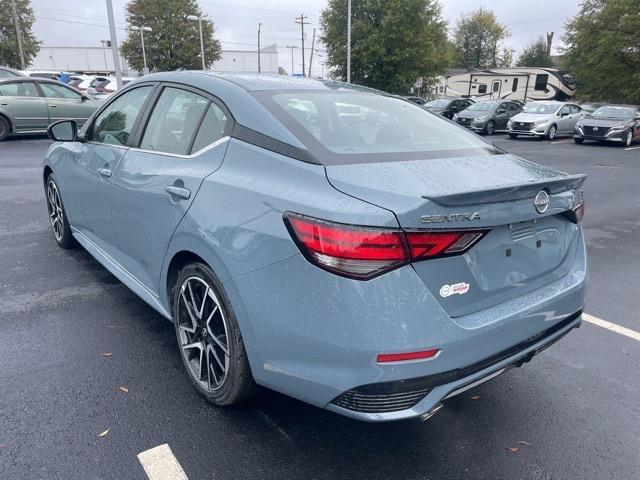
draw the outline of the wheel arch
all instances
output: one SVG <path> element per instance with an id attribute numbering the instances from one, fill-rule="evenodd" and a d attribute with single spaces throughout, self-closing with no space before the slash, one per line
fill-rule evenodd
<path id="1" fill-rule="evenodd" d="M 43 169 L 43 182 L 46 188 L 46 183 L 47 179 L 53 172 L 52 168 L 48 165 L 45 165 Z"/>
<path id="2" fill-rule="evenodd" d="M 0 117 L 4 118 L 8 123 L 9 125 L 9 133 L 14 133 L 14 125 L 12 120 L 10 116 L 4 112 L 2 111 L 0 111 Z"/>

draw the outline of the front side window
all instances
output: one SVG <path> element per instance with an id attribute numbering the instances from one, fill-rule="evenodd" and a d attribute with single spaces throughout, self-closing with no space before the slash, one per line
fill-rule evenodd
<path id="1" fill-rule="evenodd" d="M 133 126 L 145 102 L 154 87 L 150 86 L 143 86 L 129 91 L 118 97 L 105 108 L 98 116 L 95 121 L 89 140 L 95 142 L 122 146 L 127 145 Z"/>
<path id="2" fill-rule="evenodd" d="M 149 119 L 140 147 L 141 149 L 182 155 L 189 154 L 191 143 L 201 118 L 209 103 L 208 99 L 194 93 L 175 88 L 167 87 L 163 91 Z"/>
<path id="3" fill-rule="evenodd" d="M 447 120 L 430 114 L 422 108 L 397 98 L 365 92 L 319 92 L 293 91 L 288 93 L 274 92 L 257 92 L 253 95 L 264 104 L 309 150 L 322 163 L 331 164 L 435 158 L 443 156 L 461 156 L 467 154 L 496 153 L 491 145 L 469 132 L 451 124 Z"/>
<path id="4" fill-rule="evenodd" d="M 217 104 L 211 103 L 204 117 L 192 147 L 191 152 L 197 152 L 207 146 L 215 142 L 224 136 L 228 121 L 228 117 L 222 109 Z"/>
<path id="5" fill-rule="evenodd" d="M 567 115 L 571 113 L 571 109 L 569 105 L 565 105 L 560 111 L 560 114 L 563 115 Z"/>
<path id="6" fill-rule="evenodd" d="M 0 84 L 0 95 L 5 96 L 30 97 L 37 97 L 39 96 L 35 86 L 32 82 L 14 82 L 10 83 L 6 83 Z"/>
<path id="7" fill-rule="evenodd" d="M 39 83 L 43 91 L 45 96 L 49 98 L 61 98 L 74 99 L 78 100 L 81 98 L 80 94 L 70 89 L 60 85 L 45 83 Z"/>

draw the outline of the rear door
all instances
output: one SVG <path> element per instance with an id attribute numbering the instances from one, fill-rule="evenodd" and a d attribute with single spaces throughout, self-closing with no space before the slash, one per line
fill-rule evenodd
<path id="1" fill-rule="evenodd" d="M 76 121 L 77 125 L 81 127 L 96 109 L 96 102 L 88 99 L 79 93 L 65 85 L 45 82 L 38 82 L 46 101 L 48 109 L 50 122 L 52 123 L 59 120 L 68 119 Z"/>
<path id="2" fill-rule="evenodd" d="M 0 111 L 6 114 L 12 123 L 14 132 L 39 131 L 45 130 L 49 123 L 48 109 L 45 100 L 40 94 L 34 82 L 30 80 L 0 83 Z"/>
<path id="3" fill-rule="evenodd" d="M 114 172 L 110 190 L 113 243 L 116 250 L 116 258 L 142 283 L 152 290 L 156 290 L 164 257 L 174 231 L 190 206 L 204 178 L 214 172 L 222 163 L 232 122 L 230 115 L 223 106 L 207 94 L 174 84 L 163 86 L 144 128 L 138 131 L 136 143 L 137 147 L 128 151 Z"/>

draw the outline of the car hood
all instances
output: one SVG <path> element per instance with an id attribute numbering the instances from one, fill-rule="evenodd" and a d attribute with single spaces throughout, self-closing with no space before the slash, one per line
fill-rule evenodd
<path id="1" fill-rule="evenodd" d="M 555 114 L 534 114 L 522 112 L 511 118 L 515 122 L 523 122 L 527 123 L 534 122 L 540 120 L 549 120 Z"/>
<path id="2" fill-rule="evenodd" d="M 608 127 L 621 126 L 626 125 L 631 122 L 631 119 L 615 119 L 601 118 L 587 117 L 582 120 L 582 124 L 586 126 Z"/>
<path id="3" fill-rule="evenodd" d="M 465 110 L 457 114 L 459 118 L 477 118 L 487 116 L 491 116 L 495 113 L 492 111 L 475 111 Z"/>

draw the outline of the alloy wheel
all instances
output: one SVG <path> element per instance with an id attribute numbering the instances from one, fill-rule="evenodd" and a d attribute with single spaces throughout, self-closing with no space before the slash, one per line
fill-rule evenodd
<path id="1" fill-rule="evenodd" d="M 557 130 L 555 126 L 552 125 L 549 130 L 548 136 L 550 141 L 555 139 L 557 134 Z"/>
<path id="2" fill-rule="evenodd" d="M 54 181 L 50 180 L 47 186 L 47 202 L 50 222 L 53 230 L 54 236 L 58 242 L 61 242 L 64 234 L 64 215 L 58 189 Z"/>
<path id="3" fill-rule="evenodd" d="M 486 129 L 488 135 L 493 135 L 494 131 L 494 123 L 491 121 L 487 124 Z"/>
<path id="4" fill-rule="evenodd" d="M 632 143 L 633 139 L 633 135 L 631 131 L 629 131 L 626 137 L 625 142 L 625 144 L 628 148 Z"/>
<path id="5" fill-rule="evenodd" d="M 229 340 L 227 320 L 222 304 L 209 284 L 203 279 L 196 276 L 191 276 L 184 280 L 179 291 L 177 324 L 178 330 L 179 345 L 191 375 L 204 389 L 211 392 L 219 389 L 225 383 L 229 370 Z"/>

